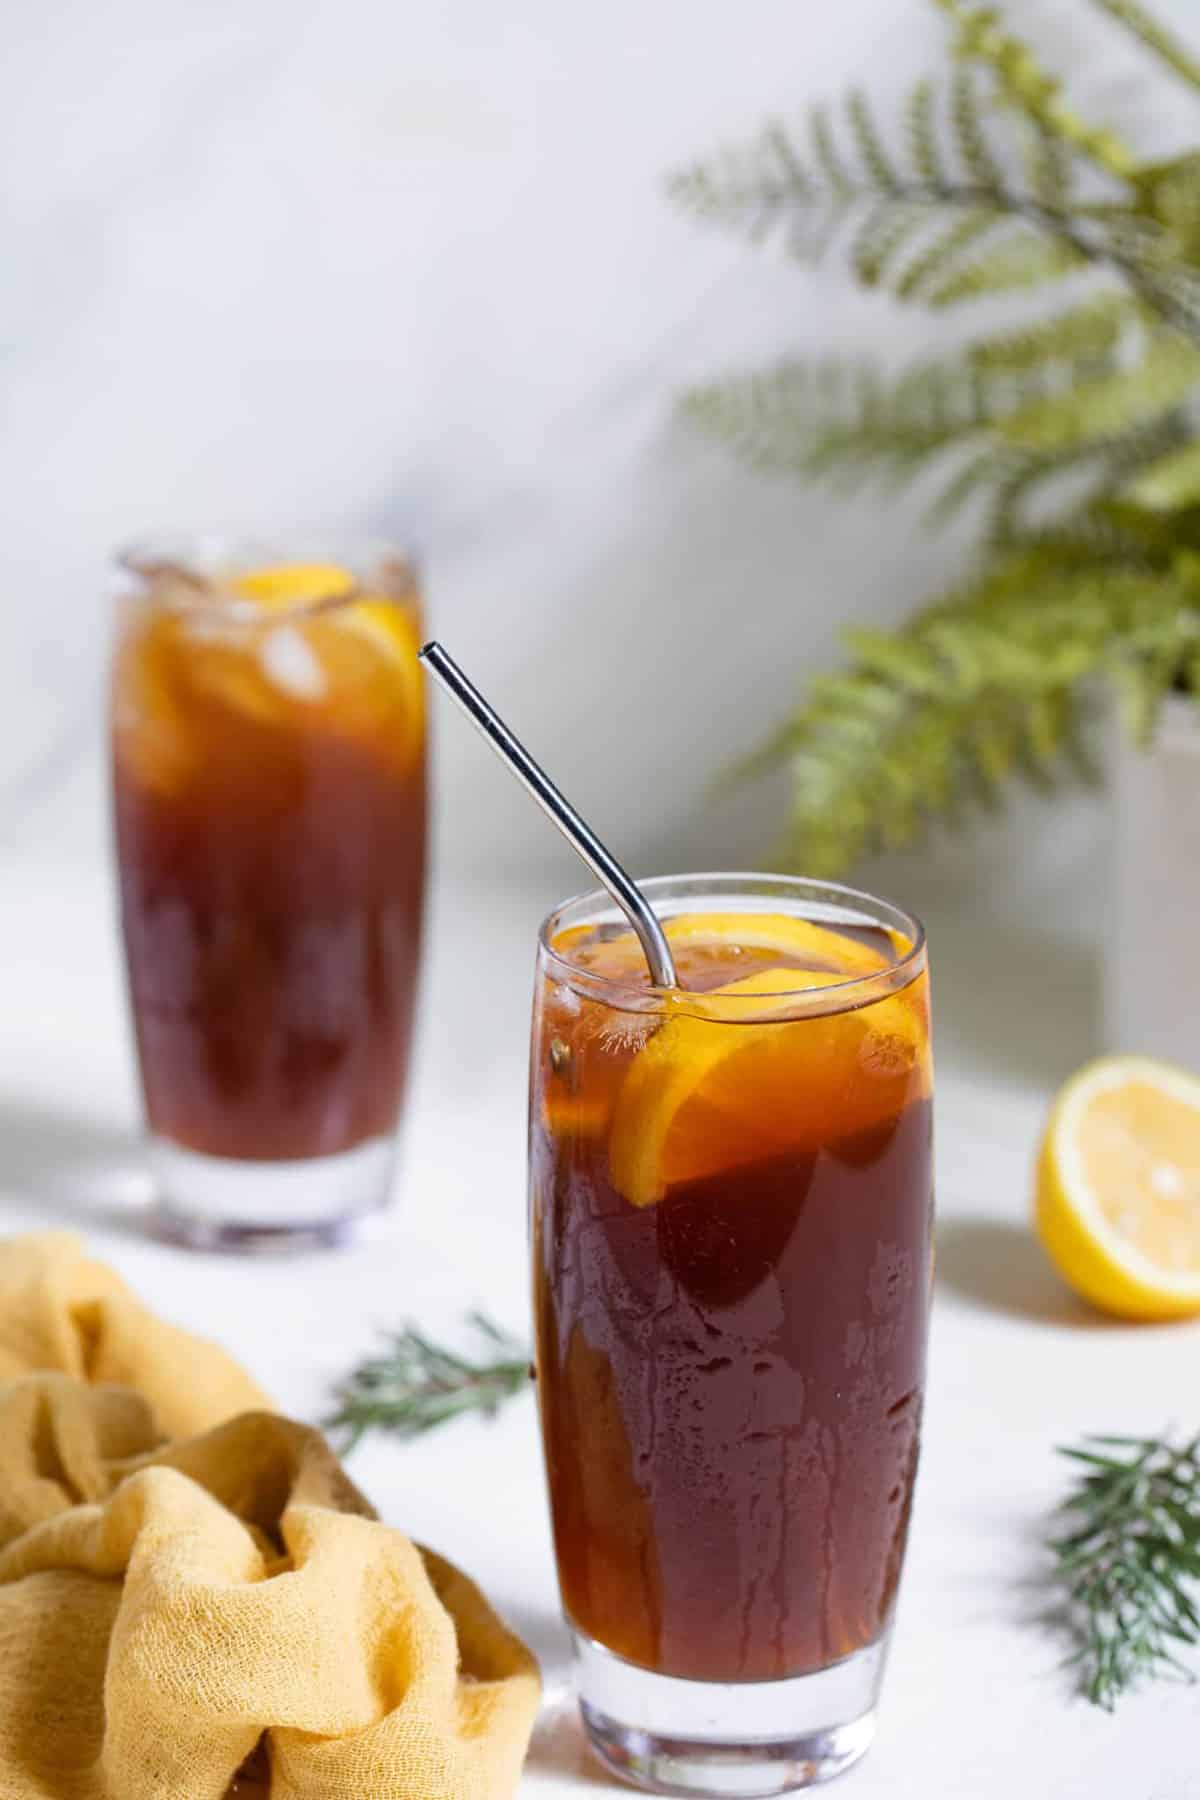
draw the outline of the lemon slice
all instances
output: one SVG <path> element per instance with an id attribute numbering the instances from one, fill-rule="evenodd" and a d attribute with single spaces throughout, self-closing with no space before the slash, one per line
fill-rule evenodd
<path id="1" fill-rule="evenodd" d="M 674 950 L 710 946 L 737 945 L 740 950 L 765 952 L 821 963 L 828 971 L 823 981 L 848 980 L 882 970 L 890 961 L 880 951 L 831 927 L 785 913 L 697 913 L 676 914 L 662 921 L 666 937 Z M 618 979 L 625 974 L 644 975 L 646 957 L 633 930 L 608 937 L 593 949 L 582 966 L 603 977 Z M 587 924 L 562 930 L 553 941 L 556 952 L 568 957 L 593 934 L 595 926 Z M 906 955 L 912 944 L 898 933 L 889 934 L 896 956 Z"/>
<path id="2" fill-rule="evenodd" d="M 928 1068 L 923 1014 L 905 995 L 891 995 L 862 1008 L 776 1022 L 730 1023 L 728 1006 L 724 1018 L 683 1015 L 669 1020 L 635 1056 L 617 1098 L 609 1144 L 610 1173 L 615 1187 L 636 1207 L 655 1203 L 671 1188 L 786 1154 L 811 1150 L 882 1124 L 926 1088 Z M 828 974 L 776 966 L 697 997 L 708 1003 L 762 997 L 773 1007 L 782 990 L 796 992 L 830 985 Z"/>
<path id="3" fill-rule="evenodd" d="M 335 629 L 352 634 L 371 648 L 391 680 L 393 694 L 403 715 L 403 760 L 409 762 L 415 759 L 424 741 L 425 725 L 425 688 L 423 671 L 418 657 L 420 639 L 415 619 L 406 607 L 385 599 L 365 598 L 330 613 L 329 622 Z"/>
<path id="4" fill-rule="evenodd" d="M 408 606 L 385 598 L 367 595 L 296 620 L 296 624 L 328 680 L 313 682 L 311 695 L 291 689 L 291 698 L 324 701 L 329 694 L 335 712 L 352 705 L 350 690 L 365 682 L 385 704 L 386 728 L 392 732 L 392 748 L 406 764 L 415 758 L 424 739 L 424 681 L 417 654 L 420 646 L 417 624 Z M 335 564 L 295 563 L 243 571 L 231 584 L 239 595 L 268 610 L 344 598 L 355 592 L 356 580 L 349 571 Z M 352 646 L 369 651 L 371 657 L 364 671 L 361 659 L 346 654 Z M 375 663 L 377 679 L 372 678 L 371 663 Z"/>
<path id="5" fill-rule="evenodd" d="M 886 967 L 888 960 L 880 951 L 828 925 L 785 913 L 699 913 L 679 914 L 665 922 L 665 930 L 671 943 L 680 947 L 709 941 L 717 943 L 735 942 L 744 949 L 767 949 L 780 954 L 811 958 L 827 964 L 836 979 L 848 979 Z M 894 935 L 893 942 L 903 953 L 911 946 Z"/>
<path id="6" fill-rule="evenodd" d="M 1173 1067 L 1144 1058 L 1114 1057 L 1090 1063 L 1067 1083 L 1056 1100 L 1043 1141 L 1037 1175 L 1035 1216 L 1038 1235 L 1056 1267 L 1075 1291 L 1104 1310 L 1127 1318 L 1164 1319 L 1200 1312 L 1200 1080 Z"/>
<path id="7" fill-rule="evenodd" d="M 266 607 L 297 605 L 341 597 L 351 592 L 355 585 L 354 577 L 345 569 L 335 564 L 307 564 L 297 563 L 270 566 L 244 571 L 229 584 L 238 595 Z"/>

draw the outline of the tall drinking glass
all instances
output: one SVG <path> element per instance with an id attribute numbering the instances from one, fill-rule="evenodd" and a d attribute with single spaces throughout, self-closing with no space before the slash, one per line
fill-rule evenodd
<path id="1" fill-rule="evenodd" d="M 771 1796 L 835 1774 L 870 1744 L 906 1539 L 919 1447 L 931 1266 L 931 1070 L 925 940 L 919 923 L 889 905 L 845 888 L 767 876 L 719 875 L 653 880 L 644 889 L 665 925 L 682 988 L 654 989 L 630 928 L 602 894 L 569 902 L 546 920 L 539 940 L 531 1067 L 531 1224 L 540 1408 L 561 1594 L 574 1641 L 583 1718 L 592 1745 L 611 1770 L 657 1793 Z"/>
<path id="2" fill-rule="evenodd" d="M 177 1238 L 206 1245 L 336 1236 L 350 1220 L 385 1201 L 408 1064 L 422 919 L 426 809 L 424 704 L 418 588 L 410 561 L 400 552 L 361 546 L 318 553 L 205 540 L 140 548 L 122 557 L 111 693 L 114 817 L 132 1014 L 163 1227 Z"/>

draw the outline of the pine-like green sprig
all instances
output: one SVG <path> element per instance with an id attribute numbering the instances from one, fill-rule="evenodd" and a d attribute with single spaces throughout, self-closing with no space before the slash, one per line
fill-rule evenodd
<path id="1" fill-rule="evenodd" d="M 1082 1691 L 1096 1704 L 1108 1710 L 1143 1680 L 1158 1678 L 1195 1679 L 1177 1652 L 1200 1642 L 1200 1434 L 1178 1445 L 1165 1438 L 1090 1436 L 1080 1445 L 1060 1450 L 1075 1465 L 1076 1477 L 1062 1507 L 1067 1527 L 1050 1540 L 1077 1648 L 1071 1661 L 1078 1666 Z"/>
<path id="2" fill-rule="evenodd" d="M 335 1392 L 336 1408 L 324 1423 L 343 1453 L 347 1455 L 367 1432 L 378 1431 L 402 1438 L 416 1437 L 471 1411 L 492 1418 L 503 1404 L 527 1388 L 531 1374 L 529 1349 L 477 1311 L 469 1314 L 467 1322 L 478 1340 L 479 1350 L 473 1358 L 436 1343 L 414 1325 L 386 1334 L 382 1351 L 361 1360 Z"/>

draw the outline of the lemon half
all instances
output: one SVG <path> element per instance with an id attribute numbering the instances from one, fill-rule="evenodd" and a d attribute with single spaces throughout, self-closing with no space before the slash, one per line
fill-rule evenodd
<path id="1" fill-rule="evenodd" d="M 1035 1219 L 1038 1235 L 1055 1266 L 1074 1290 L 1101 1309 L 1125 1318 L 1166 1319 L 1200 1312 L 1200 1080 L 1173 1066 L 1138 1057 L 1112 1057 L 1090 1063 L 1067 1083 L 1056 1100 L 1044 1136 L 1037 1170 Z"/>

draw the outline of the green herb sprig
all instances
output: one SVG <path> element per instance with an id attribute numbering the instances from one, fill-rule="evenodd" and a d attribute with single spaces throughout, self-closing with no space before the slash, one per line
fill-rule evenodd
<path id="1" fill-rule="evenodd" d="M 1079 1446 L 1059 1450 L 1081 1470 L 1063 1505 L 1069 1529 L 1050 1540 L 1078 1648 L 1070 1661 L 1078 1665 L 1081 1689 L 1094 1704 L 1109 1710 L 1142 1679 L 1195 1679 L 1176 1651 L 1200 1641 L 1200 1434 L 1178 1446 L 1167 1438 L 1088 1435 Z"/>
<path id="2" fill-rule="evenodd" d="M 325 1424 L 343 1454 L 348 1454 L 368 1432 L 377 1431 L 410 1440 L 471 1411 L 493 1418 L 504 1403 L 526 1389 L 532 1376 L 529 1348 L 497 1326 L 480 1311 L 472 1311 L 466 1318 L 480 1345 L 475 1359 L 435 1343 L 414 1325 L 386 1334 L 384 1350 L 361 1361 L 335 1392 L 336 1408 Z"/>

